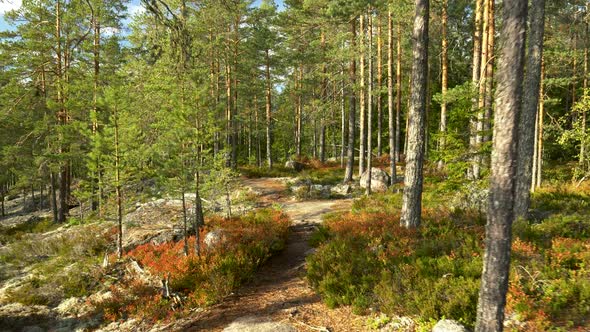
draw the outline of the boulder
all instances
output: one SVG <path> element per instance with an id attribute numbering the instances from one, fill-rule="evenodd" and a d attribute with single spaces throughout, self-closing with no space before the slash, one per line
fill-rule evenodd
<path id="1" fill-rule="evenodd" d="M 226 234 L 226 232 L 222 229 L 216 229 L 209 232 L 205 235 L 204 242 L 207 248 L 214 248 L 218 246 L 223 244 L 226 240 L 227 239 Z"/>
<path id="2" fill-rule="evenodd" d="M 283 322 L 272 322 L 269 318 L 248 316 L 246 317 L 242 317 L 237 319 L 228 326 L 222 331 L 227 332 L 295 332 L 298 330 L 291 325 Z"/>
<path id="3" fill-rule="evenodd" d="M 319 198 L 326 199 L 330 197 L 331 191 L 331 186 L 327 185 L 311 185 L 309 191 L 309 197 L 312 198 Z"/>
<path id="4" fill-rule="evenodd" d="M 297 161 L 292 160 L 288 160 L 285 164 L 285 168 L 292 169 L 298 172 L 302 170 L 303 170 L 304 166 L 305 165 Z"/>
<path id="5" fill-rule="evenodd" d="M 352 192 L 352 188 L 351 185 L 347 184 L 340 184 L 333 186 L 331 189 L 331 193 L 332 195 L 345 196 L 351 193 Z"/>
<path id="6" fill-rule="evenodd" d="M 468 332 L 468 330 L 462 325 L 458 322 L 453 320 L 445 319 L 438 321 L 434 327 L 433 326 L 432 332 Z"/>
<path id="7" fill-rule="evenodd" d="M 374 167 L 371 170 L 371 190 L 375 192 L 384 192 L 388 189 L 390 181 L 390 177 L 388 173 L 378 168 Z M 366 188 L 368 183 L 368 170 L 361 175 L 360 184 L 361 188 Z"/>

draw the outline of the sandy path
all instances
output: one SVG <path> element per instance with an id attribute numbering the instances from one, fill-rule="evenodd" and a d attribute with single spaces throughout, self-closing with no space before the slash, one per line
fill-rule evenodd
<path id="1" fill-rule="evenodd" d="M 241 288 L 222 302 L 199 313 L 165 328 L 171 330 L 198 331 L 220 331 L 237 319 L 247 317 L 261 318 L 275 322 L 284 322 L 300 331 L 362 331 L 367 329 L 362 327 L 366 319 L 353 314 L 349 308 L 328 309 L 308 285 L 304 278 L 305 270 L 305 257 L 312 249 L 308 243 L 308 239 L 325 213 L 349 209 L 352 200 L 330 200 L 297 202 L 290 199 L 283 183 L 274 179 L 263 178 L 244 180 L 244 184 L 261 193 L 260 200 L 261 206 L 279 203 L 294 222 L 285 250 L 268 261 L 257 274 L 253 281 Z"/>

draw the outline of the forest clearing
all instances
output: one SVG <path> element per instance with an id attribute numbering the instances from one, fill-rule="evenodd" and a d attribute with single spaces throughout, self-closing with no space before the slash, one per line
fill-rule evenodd
<path id="1" fill-rule="evenodd" d="M 405 331 L 409 332 L 590 331 L 590 150 L 588 66 L 590 19 L 586 0 L 0 0 L 0 331 Z"/>

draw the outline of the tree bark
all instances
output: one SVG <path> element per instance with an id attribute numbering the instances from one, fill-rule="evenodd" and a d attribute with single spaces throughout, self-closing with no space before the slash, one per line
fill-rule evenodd
<path id="1" fill-rule="evenodd" d="M 402 82 L 401 71 L 402 59 L 401 38 L 402 40 L 401 24 L 402 23 L 398 22 L 397 27 L 397 38 L 396 45 L 397 49 L 396 66 L 396 105 L 395 138 L 395 158 L 396 162 L 401 162 L 401 155 L 400 151 L 401 145 L 401 122 L 402 88 Z"/>
<path id="2" fill-rule="evenodd" d="M 266 106 L 266 146 L 267 164 L 269 169 L 273 167 L 272 156 L 272 119 L 271 115 L 272 105 L 272 85 L 270 71 L 270 56 L 268 48 L 265 53 L 266 57 Z"/>
<path id="3" fill-rule="evenodd" d="M 479 172 L 478 161 L 476 155 L 478 153 L 477 148 L 477 126 L 478 128 L 477 115 L 479 114 L 478 105 L 478 99 L 475 91 L 478 91 L 479 83 L 480 83 L 482 46 L 481 40 L 482 30 L 481 26 L 482 14 L 483 0 L 476 0 L 475 15 L 475 24 L 473 40 L 474 40 L 472 66 L 472 84 L 474 89 L 474 96 L 472 99 L 472 114 L 470 122 L 470 152 L 472 155 L 472 168 L 471 166 L 469 177 L 473 179 L 479 178 Z"/>
<path id="4" fill-rule="evenodd" d="M 413 58 L 412 77 L 413 87 L 411 95 L 411 105 L 408 116 L 409 122 L 405 178 L 405 184 L 400 222 L 403 227 L 410 228 L 419 227 L 421 218 L 421 207 L 423 180 L 423 168 L 425 144 L 425 124 L 427 96 L 428 45 L 429 4 L 429 0 L 416 0 L 416 8 L 413 35 Z"/>
<path id="5" fill-rule="evenodd" d="M 502 331 L 510 265 L 511 229 L 514 218 L 514 207 L 516 185 L 518 137 L 518 122 L 522 106 L 522 102 L 525 44 L 527 9 L 527 0 L 506 0 L 503 4 L 503 24 L 501 34 L 500 57 L 498 73 L 498 87 L 496 95 L 496 113 L 494 125 L 494 136 L 490 183 L 490 193 L 486 231 L 484 262 L 477 313 L 476 332 L 491 332 Z"/>
<path id="6" fill-rule="evenodd" d="M 526 218 L 530 204 L 530 186 L 532 179 L 532 159 L 534 155 L 535 136 L 535 124 L 537 117 L 537 111 L 539 103 L 541 79 L 541 65 L 543 53 L 544 23 L 544 12 L 545 0 L 537 0 L 532 2 L 529 15 L 530 19 L 530 27 L 527 56 L 526 61 L 526 75 L 524 81 L 524 98 L 522 111 L 519 123 L 519 135 L 517 169 L 516 199 L 514 208 L 515 218 Z"/>
<path id="7" fill-rule="evenodd" d="M 539 105 L 537 130 L 536 149 L 536 166 L 535 171 L 533 174 L 533 182 L 532 191 L 541 186 L 542 176 L 543 145 L 543 130 L 544 108 L 544 87 L 543 82 L 544 78 L 545 68 L 543 59 L 542 58 L 541 67 L 541 80 L 539 98 Z"/>
<path id="8" fill-rule="evenodd" d="M 344 183 L 353 181 L 354 163 L 355 128 L 356 112 L 356 97 L 354 88 L 356 84 L 356 60 L 354 52 L 351 57 L 349 73 L 351 83 L 350 100 L 350 108 L 348 116 L 348 130 L 349 132 L 348 137 L 347 158 L 347 162 L 344 179 Z M 356 50 L 356 17 L 351 20 L 351 49 Z"/>
<path id="9" fill-rule="evenodd" d="M 383 74 L 382 71 L 382 48 L 383 44 L 382 39 L 382 25 L 381 16 L 382 15 L 378 14 L 377 33 L 377 88 L 378 86 L 377 100 L 377 153 L 379 157 L 383 154 L 382 145 L 382 124 L 383 120 L 382 103 L 382 99 L 383 95 L 382 90 L 383 86 L 382 79 Z"/>
<path id="10" fill-rule="evenodd" d="M 320 119 L 320 147 L 319 158 L 322 163 L 324 163 L 326 159 L 326 124 L 324 119 L 326 116 L 326 109 L 324 106 L 322 107 L 323 115 Z M 321 91 L 322 105 L 325 105 L 328 99 L 328 95 L 327 88 L 328 90 L 327 73 L 327 69 L 325 58 L 322 63 L 322 82 Z M 325 57 L 326 48 L 325 43 L 325 34 L 323 30 L 321 33 L 321 45 L 323 56 Z"/>
<path id="11" fill-rule="evenodd" d="M 399 152 L 397 148 L 397 143 L 396 139 L 398 136 L 394 126 L 393 91 L 393 30 L 392 13 L 390 9 L 388 12 L 388 52 L 387 71 L 388 75 L 387 79 L 388 103 L 388 121 L 390 166 L 391 184 L 395 184 L 397 179 L 396 172 L 397 155 Z"/>
<path id="12" fill-rule="evenodd" d="M 363 174 L 365 170 L 365 166 L 366 150 L 365 151 L 367 137 L 366 132 L 366 110 L 365 77 L 365 26 L 364 22 L 365 20 L 364 15 L 360 15 L 360 64 L 359 62 L 360 69 L 360 102 L 360 131 L 359 154 L 359 178 Z"/>
<path id="13" fill-rule="evenodd" d="M 372 54 L 373 34 L 373 16 L 369 8 L 367 18 L 368 16 L 368 44 L 368 94 L 367 125 L 367 169 L 368 177 L 366 189 L 366 194 L 369 195 L 371 194 L 372 153 L 372 123 L 373 95 L 373 58 Z"/>
<path id="14" fill-rule="evenodd" d="M 492 0 L 487 2 L 489 7 L 488 16 L 488 57 L 486 73 L 486 82 L 485 105 L 483 129 L 483 142 L 488 142 L 492 140 L 491 127 L 491 122 L 493 110 L 493 86 L 494 78 L 493 80 L 495 58 L 494 54 L 495 46 L 495 1 Z M 485 161 L 489 166 L 489 159 Z"/>
<path id="15" fill-rule="evenodd" d="M 586 108 L 583 107 L 581 117 L 581 126 L 582 138 L 580 144 L 580 149 L 579 162 L 580 166 L 584 169 L 586 168 L 585 164 L 586 158 L 586 130 L 587 112 Z M 585 27 L 585 32 L 584 55 L 584 66 L 583 89 L 583 94 L 585 100 L 587 98 L 588 78 L 588 38 L 589 30 L 588 23 L 586 20 Z M 588 4 L 586 4 L 586 13 L 588 8 Z"/>
<path id="16" fill-rule="evenodd" d="M 342 79 L 341 86 L 341 99 L 340 103 L 341 109 L 341 140 L 340 163 L 340 167 L 344 169 L 344 164 L 346 149 L 346 126 L 345 93 L 345 84 L 344 79 Z M 342 78 L 345 74 L 344 69 L 342 69 Z"/>
<path id="17" fill-rule="evenodd" d="M 303 134 L 302 119 L 302 95 L 301 97 L 302 91 L 303 67 L 302 63 L 299 67 L 298 87 L 297 96 L 297 103 L 296 108 L 297 106 L 296 127 L 297 127 L 296 132 L 296 155 L 301 157 L 302 153 L 302 138 Z"/>
<path id="18" fill-rule="evenodd" d="M 442 66 L 441 88 L 442 100 L 440 114 L 440 125 L 439 129 L 440 133 L 439 147 L 439 151 L 444 151 L 446 146 L 447 120 L 447 110 L 446 95 L 448 87 L 448 52 L 447 27 L 448 13 L 447 15 L 448 0 L 443 0 L 442 7 L 442 35 L 441 68 Z M 444 161 L 441 159 L 438 164 L 438 168 L 441 169 L 444 167 Z"/>
<path id="19" fill-rule="evenodd" d="M 115 131 L 114 135 L 115 153 L 115 183 L 117 211 L 118 232 L 117 245 L 117 249 L 118 257 L 122 259 L 123 253 L 122 240 L 123 236 L 122 223 L 122 198 L 120 172 L 120 160 L 119 137 L 119 128 L 117 108 L 115 104 L 114 109 L 114 127 Z"/>

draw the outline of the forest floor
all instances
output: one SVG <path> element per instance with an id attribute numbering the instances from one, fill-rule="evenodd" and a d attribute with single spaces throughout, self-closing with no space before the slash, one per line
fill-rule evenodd
<path id="1" fill-rule="evenodd" d="M 242 183 L 259 193 L 259 205 L 263 207 L 279 203 L 292 220 L 291 232 L 284 250 L 269 260 L 258 272 L 253 281 L 243 286 L 219 304 L 163 327 L 162 330 L 213 331 L 285 331 L 365 331 L 366 317 L 354 315 L 350 307 L 330 309 L 322 302 L 320 297 L 310 287 L 305 279 L 305 257 L 314 250 L 308 243 L 309 238 L 326 213 L 348 210 L 353 202 L 349 199 L 306 201 L 295 201 L 290 197 L 284 184 L 275 178 L 246 179 Z"/>

